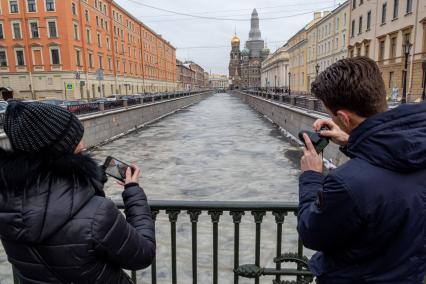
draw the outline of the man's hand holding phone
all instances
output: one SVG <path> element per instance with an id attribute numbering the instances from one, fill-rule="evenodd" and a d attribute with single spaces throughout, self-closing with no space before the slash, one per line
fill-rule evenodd
<path id="1" fill-rule="evenodd" d="M 338 145 L 343 147 L 347 145 L 349 139 L 349 135 L 340 129 L 338 125 L 331 120 L 325 119 L 319 119 L 315 121 L 313 125 L 313 129 L 315 132 L 319 132 L 320 136 L 328 138 L 333 142 Z M 325 127 L 329 129 L 326 130 L 320 130 Z"/>

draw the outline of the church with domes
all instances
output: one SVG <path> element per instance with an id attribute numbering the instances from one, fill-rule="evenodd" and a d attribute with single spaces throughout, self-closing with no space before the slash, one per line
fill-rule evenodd
<path id="1" fill-rule="evenodd" d="M 256 9 L 254 9 L 251 18 L 251 28 L 248 41 L 245 43 L 245 47 L 241 52 L 240 45 L 240 39 L 235 33 L 231 41 L 231 48 L 229 68 L 229 77 L 231 81 L 231 88 L 235 89 L 261 87 L 261 62 L 266 59 L 269 54 L 269 50 L 265 46 L 265 44 L 261 37 L 261 32 L 259 28 L 259 17 Z"/>

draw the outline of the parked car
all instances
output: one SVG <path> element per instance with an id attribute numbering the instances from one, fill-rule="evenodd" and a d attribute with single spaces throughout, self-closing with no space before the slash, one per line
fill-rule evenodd
<path id="1" fill-rule="evenodd" d="M 8 103 L 5 101 L 0 101 L 0 114 L 5 113 L 6 109 L 7 109 Z"/>
<path id="2" fill-rule="evenodd" d="M 43 100 L 40 100 L 41 103 L 44 103 L 53 105 L 60 106 L 64 104 L 64 101 L 63 100 L 53 99 L 47 99 Z"/>

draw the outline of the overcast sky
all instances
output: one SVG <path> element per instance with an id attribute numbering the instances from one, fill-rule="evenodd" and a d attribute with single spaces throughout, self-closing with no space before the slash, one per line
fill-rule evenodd
<path id="1" fill-rule="evenodd" d="M 242 42 L 241 48 L 243 48 L 250 29 L 250 18 L 253 8 L 257 8 L 259 14 L 262 37 L 267 43 L 272 52 L 284 44 L 286 40 L 299 30 L 313 18 L 313 12 L 320 10 L 332 10 L 341 1 L 336 0 L 225 0 L 116 0 L 116 2 L 169 41 L 177 48 L 177 58 L 181 60 L 192 60 L 202 66 L 207 72 L 224 74 L 228 74 L 228 68 L 231 39 L 235 29 Z M 221 18 L 218 20 L 193 18 L 191 17 L 178 15 L 146 7 L 140 4 L 144 4 L 176 12 L 206 17 L 212 17 Z M 283 17 L 285 18 L 262 21 L 262 18 L 276 18 Z M 225 18 L 231 18 L 231 21 L 223 20 Z M 248 21 L 238 21 L 234 19 L 240 19 Z"/>

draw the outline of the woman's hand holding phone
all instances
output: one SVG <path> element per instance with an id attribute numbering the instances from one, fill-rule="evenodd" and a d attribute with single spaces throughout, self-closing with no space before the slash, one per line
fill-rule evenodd
<path id="1" fill-rule="evenodd" d="M 139 183 L 140 175 L 140 168 L 135 165 L 130 165 L 132 166 L 127 167 L 126 171 L 126 175 L 125 182 L 117 181 L 118 184 L 122 186 L 133 183 Z"/>

